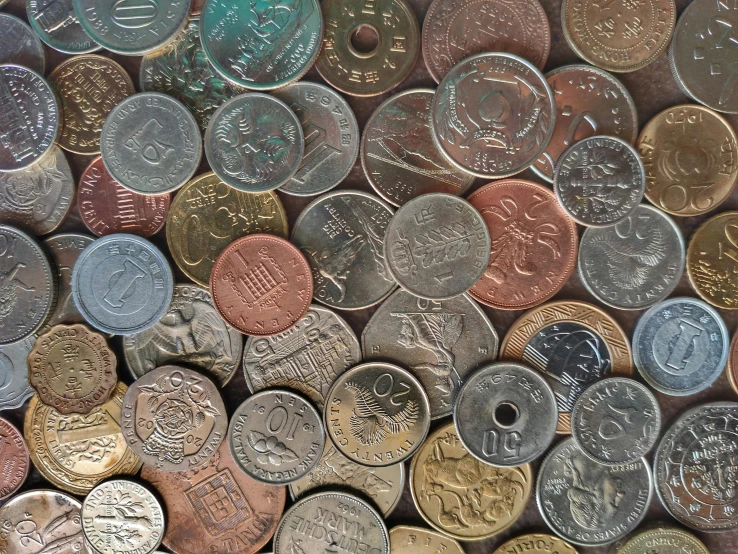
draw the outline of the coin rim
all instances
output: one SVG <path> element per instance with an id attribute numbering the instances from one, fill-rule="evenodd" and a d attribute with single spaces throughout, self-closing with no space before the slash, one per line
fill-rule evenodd
<path id="1" fill-rule="evenodd" d="M 24 484 L 26 481 L 32 468 L 30 458 L 30 451 L 25 437 L 25 433 L 21 433 L 19 429 L 5 417 L 0 416 L 0 426 L 5 425 L 9 426 L 21 440 L 23 447 L 21 454 L 25 462 L 25 469 L 23 478 L 19 480 L 18 484 L 5 495 L 0 494 L 0 511 L 1 513 L 2 506 L 13 497 Z M 3 473 L 5 474 L 6 469 L 3 467 Z"/>
<path id="2" fill-rule="evenodd" d="M 696 285 L 693 267 L 695 264 L 690 262 L 694 256 L 697 249 L 696 243 L 702 233 L 712 224 L 720 218 L 724 218 L 734 217 L 738 219 L 738 210 L 732 210 L 718 213 L 705 221 L 692 233 L 686 252 L 686 271 L 689 283 L 693 291 L 696 292 L 700 299 L 712 307 L 727 310 L 738 310 L 738 305 L 734 306 L 728 306 L 716 303 L 713 298 L 708 298 L 701 289 Z"/>

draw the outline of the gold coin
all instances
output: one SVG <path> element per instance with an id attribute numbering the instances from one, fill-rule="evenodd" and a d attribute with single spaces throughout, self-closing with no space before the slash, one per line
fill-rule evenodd
<path id="1" fill-rule="evenodd" d="M 625 540 L 624 544 L 616 545 L 614 554 L 710 554 L 706 546 L 696 537 L 691 533 L 675 527 L 659 527 L 635 533 Z"/>
<path id="2" fill-rule="evenodd" d="M 462 445 L 452 422 L 431 433 L 413 458 L 410 473 L 410 488 L 415 505 L 422 517 L 434 528 L 448 536 L 465 541 L 483 540 L 500 533 L 512 525 L 520 516 L 529 500 L 533 486 L 533 476 L 530 463 L 518 467 L 500 468 L 483 463 L 472 456 Z"/>
<path id="3" fill-rule="evenodd" d="M 730 124 L 719 114 L 705 107 L 696 105 L 678 105 L 663 111 L 649 121 L 638 138 L 637 147 L 647 173 L 645 197 L 652 203 L 666 212 L 679 216 L 693 216 L 702 214 L 714 209 L 728 198 L 738 182 L 738 137 Z"/>
<path id="4" fill-rule="evenodd" d="M 725 309 L 738 309 L 738 212 L 730 211 L 718 214 L 702 224 L 692 236 L 687 251 L 687 272 L 690 283 L 700 297 L 714 306 Z"/>
<path id="5" fill-rule="evenodd" d="M 466 554 L 458 542 L 439 533 L 419 527 L 405 526 L 395 526 L 389 531 L 390 539 L 390 553 L 395 554 Z"/>
<path id="6" fill-rule="evenodd" d="M 192 179 L 180 189 L 171 204 L 167 219 L 166 230 L 167 242 L 173 258 L 178 266 L 190 279 L 207 288 L 214 263 L 221 252 L 234 240 L 243 236 L 256 233 L 274 234 L 284 238 L 288 237 L 288 226 L 287 215 L 281 202 L 274 192 L 251 193 L 237 190 L 227 185 L 211 172 Z"/>
<path id="7" fill-rule="evenodd" d="M 543 373 L 556 395 L 559 412 L 558 434 L 571 433 L 571 409 L 582 391 L 593 382 L 609 375 L 631 376 L 633 372 L 631 349 L 627 336 L 617 322 L 605 312 L 593 305 L 578 301 L 557 301 L 541 305 L 525 313 L 512 325 L 502 343 L 499 359 L 503 360 L 520 361 Z"/>
<path id="8" fill-rule="evenodd" d="M 33 463 L 47 480 L 57 487 L 73 494 L 84 495 L 91 491 L 100 481 L 116 475 L 135 475 L 143 463 L 128 447 L 121 432 L 121 406 L 127 388 L 125 384 L 119 382 L 111 398 L 104 404 L 85 415 L 75 414 L 64 415 L 40 401 L 38 395 L 32 396 L 25 419 L 24 433 Z"/>
<path id="9" fill-rule="evenodd" d="M 523 553 L 530 554 L 578 554 L 577 550 L 566 542 L 559 538 L 548 534 L 526 534 L 507 541 L 496 549 L 492 554 L 519 554 Z"/>

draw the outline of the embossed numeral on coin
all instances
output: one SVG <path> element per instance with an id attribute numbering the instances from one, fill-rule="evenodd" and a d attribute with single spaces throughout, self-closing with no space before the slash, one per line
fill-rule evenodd
<path id="1" fill-rule="evenodd" d="M 124 270 L 119 273 L 118 277 L 110 286 L 107 292 L 103 298 L 108 304 L 115 308 L 122 308 L 126 300 L 132 293 L 132 288 L 137 280 L 145 277 L 146 272 L 130 260 L 126 259 L 123 264 Z"/>
<path id="2" fill-rule="evenodd" d="M 726 240 L 730 246 L 726 246 L 724 241 L 718 241 L 719 253 L 719 258 L 722 259 L 726 257 L 738 263 L 738 225 L 731 223 L 726 223 L 723 230 Z"/>
<path id="3" fill-rule="evenodd" d="M 373 391 L 378 397 L 382 398 L 388 396 L 395 389 L 393 376 L 389 373 L 383 373 L 377 377 L 374 383 Z M 398 386 L 403 389 L 402 392 L 393 393 L 390 397 L 390 403 L 398 407 L 404 403 L 397 401 L 397 399 L 408 394 L 411 389 L 410 385 L 403 381 L 399 381 Z"/>
<path id="4" fill-rule="evenodd" d="M 327 133 L 325 129 L 313 123 L 303 125 L 303 132 L 305 140 L 305 149 L 302 161 L 296 173 L 293 178 L 303 184 L 307 176 L 334 155 L 342 154 L 341 150 L 326 142 Z M 294 105 L 290 107 L 294 110 L 301 107 Z"/>
<path id="5" fill-rule="evenodd" d="M 294 440 L 296 431 L 303 418 L 302 414 L 298 413 L 294 413 L 290 422 L 290 415 L 286 408 L 279 406 L 275 406 L 269 413 L 266 419 L 266 428 L 274 435 L 279 435 L 284 431 L 285 427 L 289 425 L 285 438 L 288 440 Z M 265 408 L 263 405 L 254 405 L 254 411 L 260 414 L 264 414 Z"/>
<path id="6" fill-rule="evenodd" d="M 112 6 L 112 20 L 121 27 L 132 29 L 142 28 L 151 24 L 156 18 L 159 12 L 159 4 L 157 0 L 119 0 Z"/>
<path id="7" fill-rule="evenodd" d="M 488 429 L 483 436 L 482 453 L 487 457 L 494 457 L 499 454 L 498 450 L 501 443 L 505 452 L 504 457 L 507 459 L 515 459 L 519 457 L 520 450 L 520 446 L 522 442 L 522 437 L 517 431 L 505 432 L 500 433 L 495 429 Z"/>

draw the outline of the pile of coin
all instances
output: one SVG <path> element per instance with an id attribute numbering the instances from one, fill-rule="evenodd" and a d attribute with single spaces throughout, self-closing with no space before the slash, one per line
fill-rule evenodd
<path id="1" fill-rule="evenodd" d="M 738 340 L 731 341 L 724 315 L 738 308 L 738 211 L 718 211 L 738 184 L 738 136 L 724 114 L 738 114 L 738 3 L 693 0 L 678 19 L 674 0 L 564 0 L 560 7 L 564 41 L 582 61 L 544 72 L 551 48 L 551 28 L 540 0 L 434 0 L 419 7 L 402 0 L 47 0 L 10 1 L 0 22 L 0 553 L 177 554 L 255 554 L 268 547 L 276 554 L 464 554 L 460 542 L 489 540 L 495 554 L 571 554 L 609 545 L 611 554 L 709 553 L 699 533 L 738 530 L 738 404 L 715 391 L 724 374 L 738 394 Z M 640 128 L 633 97 L 612 73 L 642 70 L 667 55 L 676 86 L 695 102 L 666 108 Z M 644 523 L 654 492 L 674 521 Z M 535 509 L 553 534 L 525 533 L 521 525 Z M 393 510 L 402 503 L 406 480 L 414 508 L 391 527 Z M 678 219 L 708 215 L 686 243 Z M 364 115 L 358 98 L 385 94 L 405 84 Z M 677 415 L 667 411 L 670 397 L 689 397 L 688 409 Z M 437 88 L 406 88 L 419 69 Z M 617 320 L 641 310 L 631 337 Z M 673 296 L 685 271 L 694 294 Z"/>

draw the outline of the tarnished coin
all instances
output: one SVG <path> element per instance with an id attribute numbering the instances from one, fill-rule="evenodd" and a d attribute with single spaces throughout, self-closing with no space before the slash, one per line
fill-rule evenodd
<path id="1" fill-rule="evenodd" d="M 202 370 L 222 387 L 230 381 L 239 365 L 243 346 L 243 336 L 224 321 L 213 305 L 209 291 L 196 285 L 178 283 L 174 288 L 172 301 L 166 314 L 152 327 L 144 331 L 123 337 L 123 350 L 127 366 L 137 379 L 157 367 L 170 363 L 181 364 Z"/>
<path id="2" fill-rule="evenodd" d="M 687 273 L 690 283 L 699 296 L 714 306 L 729 310 L 738 309 L 738 259 L 738 211 L 729 211 L 715 215 L 700 226 L 692 235 L 687 251 Z"/>
<path id="3" fill-rule="evenodd" d="M 564 541 L 552 535 L 535 533 L 523 535 L 507 541 L 496 549 L 492 554 L 517 554 L 524 552 L 531 554 L 548 554 L 552 553 L 561 554 L 578 554 L 576 549 Z"/>
<path id="4" fill-rule="evenodd" d="M 420 298 L 399 289 L 383 303 L 372 316 L 364 328 L 361 339 L 364 359 L 387 361 L 408 369 L 421 383 L 429 398 L 431 418 L 436 419 L 450 414 L 459 388 L 471 371 L 496 359 L 498 347 L 498 336 L 487 316 L 468 295 L 463 294 L 447 300 L 435 301 Z"/>
<path id="5" fill-rule="evenodd" d="M 652 494 L 652 473 L 644 457 L 630 464 L 614 466 L 602 465 L 590 460 L 570 437 L 557 444 L 545 459 L 540 467 L 536 487 L 536 499 L 541 515 L 546 523 L 555 533 L 571 543 L 587 546 L 598 546 L 610 544 L 632 532 L 645 516 Z"/>
<path id="6" fill-rule="evenodd" d="M 474 372 L 464 383 L 454 404 L 453 417 L 458 436 L 465 448 L 480 461 L 496 466 L 518 466 L 536 459 L 548 449 L 556 434 L 558 414 L 556 399 L 550 386 L 540 374 L 521 364 L 514 362 L 500 362 L 488 365 Z"/>
<path id="7" fill-rule="evenodd" d="M 347 94 L 355 96 L 375 96 L 388 91 L 400 84 L 411 72 L 420 51 L 419 28 L 415 14 L 406 0 L 371 0 L 367 2 L 354 1 L 347 3 L 340 0 L 324 0 L 321 4 L 325 25 L 325 34 L 322 39 L 322 50 L 316 62 L 316 69 L 329 85 Z"/>
<path id="8" fill-rule="evenodd" d="M 526 309 L 549 299 L 564 286 L 573 271 L 577 257 L 577 245 L 578 239 L 576 225 L 561 207 L 550 189 L 530 181 L 510 179 L 490 183 L 471 194 L 467 200 L 478 210 L 484 219 L 491 238 L 491 246 L 489 262 L 482 276 L 470 290 L 470 294 L 477 300 L 496 309 Z"/>
<path id="9" fill-rule="evenodd" d="M 620 81 L 607 72 L 592 66 L 575 64 L 561 67 L 547 73 L 545 77 L 554 94 L 556 119 L 553 135 L 544 152 L 534 163 L 531 168 L 537 175 L 547 181 L 552 182 L 556 163 L 563 152 L 577 141 L 596 135 L 616 136 L 631 144 L 635 143 L 638 131 L 638 117 L 636 107 L 630 94 Z"/>
<path id="10" fill-rule="evenodd" d="M 73 269 L 71 281 L 73 298 L 78 309 L 88 323 L 106 333 L 124 335 L 140 332 L 154 325 L 167 311 L 172 298 L 173 286 L 173 275 L 168 261 L 161 251 L 145 239 L 129 234 L 113 234 L 96 240 L 83 251 Z"/>
<path id="11" fill-rule="evenodd" d="M 18 429 L 5 419 L 0 417 L 0 467 L 4 468 L 0 476 L 0 502 L 13 495 L 23 484 L 30 470 L 29 452 L 24 439 Z M 8 530 L 2 526 L 3 532 Z M 0 514 L 0 523 L 3 518 Z M 0 532 L 0 541 L 3 536 Z"/>
<path id="12" fill-rule="evenodd" d="M 325 445 L 326 437 L 319 412 L 304 397 L 288 389 L 271 389 L 253 394 L 237 408 L 231 417 L 228 430 L 229 448 L 240 469 L 253 478 L 261 482 L 276 485 L 287 484 L 305 476 L 319 461 Z"/>
<path id="13" fill-rule="evenodd" d="M 328 434 L 338 450 L 351 459 L 368 466 L 386 466 L 405 461 L 420 447 L 428 432 L 430 421 L 430 408 L 427 396 L 420 382 L 405 370 L 395 365 L 378 362 L 370 362 L 356 366 L 338 377 L 327 394 L 323 417 Z"/>
<path id="14" fill-rule="evenodd" d="M 369 307 L 381 301 L 397 286 L 387 267 L 383 242 L 393 213 L 391 207 L 375 196 L 361 191 L 341 190 L 326 194 L 313 201 L 302 212 L 294 224 L 291 240 L 304 253 L 310 264 L 314 285 L 314 298 L 331 307 L 351 310 Z"/>
<path id="15" fill-rule="evenodd" d="M 637 310 L 645 308 L 667 297 L 678 284 L 683 272 L 685 263 L 685 246 L 681 231 L 671 218 L 662 211 L 647 204 L 640 204 L 633 213 L 615 225 L 599 228 L 587 227 L 582 235 L 579 248 L 578 270 L 581 281 L 590 293 L 600 302 L 619 309 Z"/>
<path id="16" fill-rule="evenodd" d="M 522 513 L 530 498 L 533 485 L 533 474 L 530 464 L 510 468 L 496 467 L 479 461 L 466 450 L 457 435 L 453 423 L 447 423 L 429 436 L 413 459 L 410 472 L 410 488 L 416 508 L 429 525 L 448 536 L 465 541 L 481 540 L 497 535 L 512 526 Z"/>
<path id="17" fill-rule="evenodd" d="M 384 248 L 389 272 L 403 289 L 419 297 L 435 300 L 448 299 L 468 291 L 484 275 L 490 256 L 490 235 L 484 220 L 478 211 L 465 200 L 445 193 L 433 193 L 420 196 L 408 202 L 399 209 L 388 225 L 384 238 Z"/>
<path id="18" fill-rule="evenodd" d="M 33 397 L 26 412 L 24 433 L 29 445 L 30 455 L 34 465 L 44 477 L 55 486 L 76 495 L 86 495 L 101 481 L 117 475 L 136 474 L 143 463 L 126 444 L 121 429 L 121 406 L 127 387 L 119 382 L 109 400 L 86 415 L 76 414 L 65 415 L 40 401 L 38 396 Z"/>
<path id="19" fill-rule="evenodd" d="M 635 211 L 643 198 L 645 189 L 645 169 L 638 153 L 628 142 L 615 137 L 596 136 L 576 142 L 561 155 L 554 171 L 553 183 L 556 196 L 566 213 L 579 224 L 591 227 L 602 227 L 612 225 L 623 220 Z"/>
<path id="20" fill-rule="evenodd" d="M 555 124 L 555 107 L 553 94 L 544 77 L 536 67 L 529 62 L 512 54 L 491 52 L 469 57 L 456 65 L 442 80 L 433 101 L 431 116 L 431 126 L 436 144 L 449 161 L 462 170 L 481 178 L 499 178 L 509 176 L 524 170 L 542 155 L 553 133 Z"/>
<path id="21" fill-rule="evenodd" d="M 694 407 L 679 416 L 661 439 L 654 460 L 654 469 L 657 492 L 662 503 L 673 517 L 683 524 L 700 531 L 716 531 L 733 530 L 738 527 L 738 497 L 735 493 L 735 477 L 733 472 L 738 456 L 738 404 L 733 402 L 713 402 Z"/>
<path id="22" fill-rule="evenodd" d="M 38 35 L 30 28 L 28 24 L 19 18 L 8 13 L 0 13 L 0 64 L 13 64 L 30 69 L 42 76 L 45 72 L 46 62 L 44 49 Z"/>
<path id="23" fill-rule="evenodd" d="M 125 187 L 142 194 L 161 194 L 178 189 L 193 176 L 199 165 L 202 153 L 202 143 L 199 128 L 195 119 L 185 106 L 170 96 L 161 93 L 147 92 L 129 96 L 113 108 L 102 126 L 101 142 L 102 158 L 105 166 L 116 181 Z"/>
<path id="24" fill-rule="evenodd" d="M 360 134 L 358 124 L 350 106 L 341 96 L 332 89 L 321 84 L 302 81 L 277 90 L 272 94 L 284 102 L 297 116 L 301 124 L 305 143 L 303 157 L 297 171 L 287 183 L 280 187 L 281 192 L 299 196 L 308 196 L 324 193 L 338 185 L 349 174 L 358 156 Z"/>
<path id="25" fill-rule="evenodd" d="M 350 326 L 336 312 L 312 303 L 304 316 L 288 331 L 267 337 L 248 337 L 244 348 L 243 367 L 246 384 L 252 393 L 268 388 L 276 387 L 294 389 L 306 396 L 322 412 L 325 396 L 334 380 L 343 372 L 361 361 L 361 352 L 358 340 Z"/>
<path id="26" fill-rule="evenodd" d="M 366 125 L 362 136 L 361 163 L 366 177 L 374 189 L 381 197 L 395 206 L 399 206 L 422 194 L 436 192 L 462 195 L 474 181 L 474 177 L 458 169 L 447 161 L 434 144 L 430 125 L 431 107 L 435 91 L 431 89 L 411 89 L 397 94 L 384 101 L 373 113 Z"/>
<path id="27" fill-rule="evenodd" d="M 634 362 L 644 380 L 655 389 L 665 394 L 679 396 L 694 394 L 708 387 L 720 376 L 728 359 L 730 337 L 723 319 L 717 311 L 702 301 L 689 297 L 676 297 L 656 304 L 643 314 L 638 321 L 633 336 L 633 354 Z"/>
<path id="28" fill-rule="evenodd" d="M 32 335 L 19 341 L 4 345 L 0 344 L 0 410 L 9 410 L 21 407 L 27 399 L 33 395 L 34 391 L 28 380 L 27 358 L 36 340 L 36 336 Z"/>
<path id="29" fill-rule="evenodd" d="M 464 551 L 460 544 L 454 540 L 439 533 L 421 527 L 403 526 L 396 526 L 389 530 L 389 534 L 392 554 L 423 554 L 427 553 L 464 554 Z"/>
<path id="30" fill-rule="evenodd" d="M 179 366 L 165 365 L 147 373 L 135 381 L 128 390 L 123 401 L 121 426 L 128 446 L 147 464 L 162 471 L 188 471 L 203 465 L 211 458 L 226 435 L 227 421 L 225 406 L 216 386 L 211 380 L 196 372 Z"/>
<path id="31" fill-rule="evenodd" d="M 63 53 L 72 55 L 89 53 L 101 49 L 100 45 L 93 41 L 80 24 L 74 9 L 73 1 L 43 0 L 25 0 L 26 11 L 30 25 L 42 40 L 53 49 Z"/>

